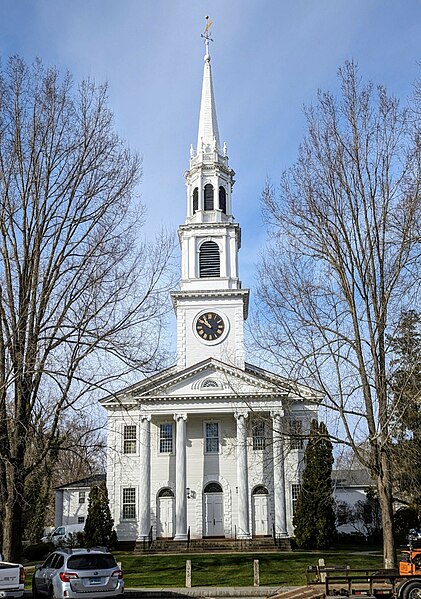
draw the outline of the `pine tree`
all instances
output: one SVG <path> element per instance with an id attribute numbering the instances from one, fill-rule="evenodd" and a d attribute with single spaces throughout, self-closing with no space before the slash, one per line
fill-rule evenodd
<path id="1" fill-rule="evenodd" d="M 419 458 L 421 450 L 421 315 L 412 309 L 402 313 L 395 335 L 389 340 L 394 356 L 391 362 L 391 387 L 393 399 L 393 439 L 392 450 L 394 474 L 395 493 L 421 516 L 421 463 Z"/>
<path id="2" fill-rule="evenodd" d="M 301 489 L 297 499 L 296 508 L 293 520 L 296 541 L 299 547 L 320 549 L 329 547 L 336 535 L 332 482 L 331 478 L 333 461 L 332 444 L 325 424 L 313 420 L 311 423 L 309 439 L 305 451 L 305 465 L 303 473 Z"/>
<path id="3" fill-rule="evenodd" d="M 86 547 L 104 546 L 111 548 L 116 545 L 117 537 L 116 533 L 113 528 L 114 522 L 111 516 L 109 505 L 109 501 L 107 489 L 105 483 L 101 482 L 99 486 L 92 487 L 89 496 L 88 512 L 84 529 Z"/>

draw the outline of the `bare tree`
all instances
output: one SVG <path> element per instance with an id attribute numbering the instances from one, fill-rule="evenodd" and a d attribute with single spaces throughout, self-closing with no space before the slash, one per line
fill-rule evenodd
<path id="1" fill-rule="evenodd" d="M 44 67 L 39 60 L 31 68 L 15 56 L 0 71 L 0 487 L 0 520 L 3 524 L 3 552 L 7 559 L 20 559 L 25 483 L 62 443 L 61 424 L 65 412 L 77 413 L 93 403 L 92 389 L 110 389 L 115 381 L 132 371 L 152 371 L 158 366 L 161 356 L 158 350 L 160 323 L 167 307 L 165 299 L 169 282 L 166 274 L 174 242 L 164 234 L 152 244 L 140 243 L 139 232 L 143 222 L 143 207 L 134 199 L 140 175 L 140 160 L 126 146 L 114 131 L 112 115 L 107 107 L 107 88 L 84 80 L 76 89 L 69 74 L 61 77 L 55 69 Z"/>
<path id="2" fill-rule="evenodd" d="M 37 543 L 44 534 L 44 527 L 55 523 L 55 487 L 100 474 L 105 474 L 106 454 L 106 441 L 101 421 L 91 418 L 84 410 L 75 417 L 65 413 L 60 424 L 60 431 L 55 441 L 56 448 L 51 447 L 44 461 L 25 481 L 25 489 L 23 501 L 23 518 L 25 538 L 33 543 Z M 37 459 L 43 449 L 42 444 L 44 439 L 49 442 L 48 435 L 34 435 L 33 459 Z M 28 443 L 27 455 L 29 461 L 30 448 Z"/>
<path id="3" fill-rule="evenodd" d="M 345 441 L 352 448 L 361 464 L 369 468 L 376 483 L 382 514 L 385 568 L 396 565 L 392 523 L 392 490 L 390 445 L 392 416 L 388 380 L 388 334 L 392 334 L 401 306 L 415 305 L 419 298 L 420 148 L 414 142 L 414 123 L 408 112 L 380 86 L 362 85 L 355 64 L 348 63 L 338 71 L 343 93 L 338 100 L 330 93 L 319 93 L 317 105 L 306 110 L 308 132 L 300 148 L 297 161 L 283 176 L 278 191 L 267 183 L 263 195 L 264 213 L 274 238 L 261 264 L 260 306 L 261 346 L 267 349 L 287 374 L 320 388 L 325 396 L 324 404 L 338 415 L 337 440 Z"/>

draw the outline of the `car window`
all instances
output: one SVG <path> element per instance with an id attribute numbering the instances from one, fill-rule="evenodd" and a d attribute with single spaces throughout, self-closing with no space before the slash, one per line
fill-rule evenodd
<path id="1" fill-rule="evenodd" d="M 58 569 L 62 567 L 64 563 L 64 556 L 61 554 L 56 554 L 56 555 L 51 567 L 54 569 Z"/>
<path id="2" fill-rule="evenodd" d="M 53 553 L 49 555 L 43 564 L 42 568 L 50 568 L 52 563 L 55 558 L 57 554 Z"/>
<path id="3" fill-rule="evenodd" d="M 110 554 L 84 554 L 82 555 L 76 555 L 69 557 L 67 564 L 67 568 L 74 570 L 108 569 L 118 567 L 114 557 Z"/>

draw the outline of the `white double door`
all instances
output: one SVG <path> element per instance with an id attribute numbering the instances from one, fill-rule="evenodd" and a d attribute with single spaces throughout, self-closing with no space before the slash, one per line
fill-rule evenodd
<path id="1" fill-rule="evenodd" d="M 207 493 L 204 495 L 205 527 L 205 536 L 224 536 L 223 509 L 223 493 Z"/>
<path id="2" fill-rule="evenodd" d="M 158 500 L 158 508 L 157 531 L 157 537 L 166 538 L 172 538 L 174 535 L 174 497 L 160 497 Z"/>
<path id="3" fill-rule="evenodd" d="M 265 536 L 270 534 L 269 510 L 269 506 L 268 495 L 263 494 L 261 495 L 253 495 L 253 534 L 257 536 Z"/>

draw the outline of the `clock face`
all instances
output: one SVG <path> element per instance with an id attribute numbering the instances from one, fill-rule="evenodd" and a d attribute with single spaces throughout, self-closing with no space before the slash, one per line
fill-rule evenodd
<path id="1" fill-rule="evenodd" d="M 208 341 L 214 341 L 218 339 L 223 334 L 225 329 L 225 325 L 223 320 L 221 316 L 214 312 L 209 311 L 201 315 L 197 320 L 196 325 L 196 329 L 197 333 L 203 340 Z"/>

